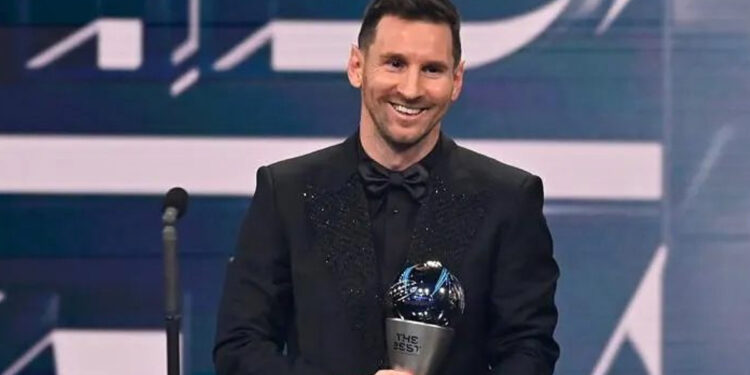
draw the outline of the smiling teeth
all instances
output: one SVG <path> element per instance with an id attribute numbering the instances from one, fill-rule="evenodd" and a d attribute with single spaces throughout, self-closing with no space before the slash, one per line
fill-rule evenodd
<path id="1" fill-rule="evenodd" d="M 411 108 L 401 105 L 396 104 L 392 104 L 392 105 L 398 112 L 409 115 L 416 115 L 422 112 L 425 109 L 415 108 Z"/>

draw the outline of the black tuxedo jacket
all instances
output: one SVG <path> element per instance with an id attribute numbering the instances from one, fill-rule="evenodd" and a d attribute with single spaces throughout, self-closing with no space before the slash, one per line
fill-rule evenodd
<path id="1" fill-rule="evenodd" d="M 258 169 L 257 187 L 249 213 L 243 223 L 236 256 L 229 264 L 219 313 L 214 358 L 218 374 L 315 374 L 372 375 L 380 368 L 388 368 L 385 350 L 383 297 L 378 279 L 367 201 L 358 173 L 357 138 L 351 137 L 343 143 L 303 156 Z M 540 178 L 463 148 L 442 135 L 442 156 L 430 173 L 428 194 L 419 208 L 405 264 L 438 259 L 463 283 L 466 299 L 465 313 L 455 327 L 455 336 L 440 373 L 444 374 L 551 375 L 560 350 L 552 337 L 558 316 L 554 301 L 558 268 L 553 258 L 551 238 L 542 212 L 543 194 Z"/>

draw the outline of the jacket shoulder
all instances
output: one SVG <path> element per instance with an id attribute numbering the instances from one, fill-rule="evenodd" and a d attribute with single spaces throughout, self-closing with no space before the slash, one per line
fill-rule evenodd
<path id="1" fill-rule="evenodd" d="M 461 146 L 457 146 L 455 150 L 454 164 L 450 167 L 459 175 L 459 179 L 467 179 L 477 185 L 484 189 L 497 190 L 505 192 L 517 191 L 530 179 L 539 178 L 531 173 L 518 167 L 510 165 Z"/>
<path id="2" fill-rule="evenodd" d="M 342 160 L 346 159 L 345 143 L 339 143 L 334 145 L 305 154 L 273 163 L 267 166 L 276 181 L 297 181 L 301 179 L 305 179 L 309 176 L 330 172 L 334 172 L 342 167 Z"/>

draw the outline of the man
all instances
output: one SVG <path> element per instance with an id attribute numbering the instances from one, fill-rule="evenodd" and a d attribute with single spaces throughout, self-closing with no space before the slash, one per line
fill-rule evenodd
<path id="1" fill-rule="evenodd" d="M 542 211 L 543 196 L 540 178 L 458 146 L 440 131 L 442 119 L 452 102 L 458 99 L 463 80 L 458 14 L 449 0 L 375 0 L 365 12 L 357 47 L 352 47 L 348 65 L 348 81 L 361 91 L 361 115 L 358 132 L 342 144 L 258 169 L 256 194 L 242 228 L 236 258 L 229 266 L 219 317 L 214 357 L 218 374 L 375 374 L 402 373 L 388 369 L 385 348 L 383 294 L 405 266 L 428 260 L 440 260 L 464 285 L 467 309 L 455 327 L 455 338 L 440 371 L 445 374 L 551 375 L 560 350 L 552 337 L 557 318 L 554 298 L 558 269 L 553 257 L 550 235 Z"/>

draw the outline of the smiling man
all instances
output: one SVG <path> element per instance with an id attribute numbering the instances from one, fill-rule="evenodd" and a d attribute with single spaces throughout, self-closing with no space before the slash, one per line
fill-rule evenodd
<path id="1" fill-rule="evenodd" d="M 256 194 L 241 231 L 235 260 L 229 264 L 219 315 L 214 357 L 218 374 L 403 374 L 388 367 L 384 331 L 383 294 L 406 266 L 437 259 L 463 283 L 466 305 L 463 316 L 453 326 L 456 334 L 441 367 L 440 374 L 551 375 L 560 350 L 552 336 L 558 318 L 554 298 L 559 271 L 552 254 L 552 241 L 542 212 L 543 192 L 539 177 L 460 147 L 441 131 L 441 120 L 462 90 L 464 68 L 461 56 L 458 12 L 448 0 L 375 0 L 367 7 L 356 48 L 352 47 L 347 70 L 349 82 L 361 91 L 361 114 L 358 131 L 341 144 L 258 169 Z"/>
<path id="2" fill-rule="evenodd" d="M 360 138 L 366 153 L 391 170 L 402 170 L 424 157 L 437 143 L 440 132 L 440 122 L 452 102 L 458 98 L 461 89 L 464 70 L 464 64 L 455 56 L 460 53 L 460 45 L 454 46 L 452 42 L 454 29 L 458 39 L 458 24 L 451 26 L 426 19 L 420 19 L 416 13 L 413 20 L 386 13 L 382 15 L 376 27 L 372 29 L 371 20 L 366 17 L 359 39 L 360 48 L 352 47 L 348 70 L 349 80 L 353 86 L 361 89 L 362 101 L 360 124 Z M 376 2 L 373 14 L 379 10 Z"/>

